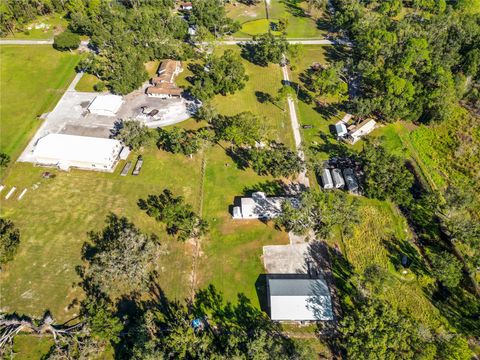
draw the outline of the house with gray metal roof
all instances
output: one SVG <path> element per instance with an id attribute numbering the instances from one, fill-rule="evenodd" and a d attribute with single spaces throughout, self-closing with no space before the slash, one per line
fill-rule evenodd
<path id="1" fill-rule="evenodd" d="M 267 278 L 267 283 L 268 305 L 271 319 L 275 321 L 326 321 L 333 320 L 333 313 L 330 292 L 325 280 L 322 278 L 312 278 L 303 276 L 287 275 L 275 275 Z"/>
<path id="2" fill-rule="evenodd" d="M 289 201 L 294 205 L 297 203 L 293 197 L 268 197 L 264 192 L 255 192 L 249 197 L 242 197 L 240 200 L 240 206 L 234 206 L 232 212 L 232 217 L 235 219 L 264 219 L 268 220 L 276 217 L 282 212 L 282 203 L 285 201 Z"/>

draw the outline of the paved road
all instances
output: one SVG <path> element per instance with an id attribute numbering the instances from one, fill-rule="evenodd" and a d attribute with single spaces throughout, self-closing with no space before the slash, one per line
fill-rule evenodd
<path id="1" fill-rule="evenodd" d="M 53 39 L 49 39 L 45 40 L 0 40 L 0 45 L 49 45 L 53 44 Z"/>
<path id="2" fill-rule="evenodd" d="M 6 39 L 2 39 L 4 40 L 0 40 L 0 45 L 51 45 L 55 42 L 54 41 L 53 39 L 40 40 L 24 40 Z M 85 41 L 81 41 L 80 46 L 86 46 L 89 44 L 89 40 L 83 40 Z"/>
<path id="3" fill-rule="evenodd" d="M 287 39 L 287 41 L 291 44 L 314 45 L 334 45 L 341 44 L 334 41 L 329 40 L 325 39 Z M 249 38 L 240 38 L 238 39 L 230 40 L 216 41 L 215 44 L 222 45 L 233 45 L 242 44 L 253 40 Z M 207 41 L 202 43 L 198 43 L 198 45 L 208 45 Z"/>

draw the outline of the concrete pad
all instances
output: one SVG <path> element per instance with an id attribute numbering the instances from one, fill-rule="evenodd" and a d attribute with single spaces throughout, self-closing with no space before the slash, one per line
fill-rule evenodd
<path id="1" fill-rule="evenodd" d="M 279 245 L 263 246 L 263 260 L 266 271 L 271 274 L 307 274 L 308 272 L 307 262 L 309 258 L 308 254 L 309 244 L 304 242 L 303 244 L 287 245 Z"/>

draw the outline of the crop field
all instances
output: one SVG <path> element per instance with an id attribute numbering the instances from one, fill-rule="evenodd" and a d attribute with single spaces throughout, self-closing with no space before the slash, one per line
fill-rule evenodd
<path id="1" fill-rule="evenodd" d="M 40 124 L 36 117 L 46 112 L 52 110 L 75 75 L 74 69 L 80 59 L 78 55 L 66 52 L 58 52 L 48 45 L 27 46 L 17 45 L 1 45 L 0 58 L 1 65 L 0 82 L 0 150 L 10 155 L 13 159 L 17 157 L 23 149 Z"/>

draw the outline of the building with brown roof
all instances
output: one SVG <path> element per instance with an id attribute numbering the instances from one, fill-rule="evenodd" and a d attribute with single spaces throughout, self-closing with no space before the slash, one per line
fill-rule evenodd
<path id="1" fill-rule="evenodd" d="M 183 71 L 182 65 L 180 61 L 168 59 L 163 61 L 162 62 L 157 72 L 157 76 L 151 79 L 152 86 L 147 88 L 146 92 L 147 96 L 158 97 L 163 98 L 178 97 L 182 95 L 183 89 L 177 87 L 175 83 L 175 79 L 178 74 Z"/>

